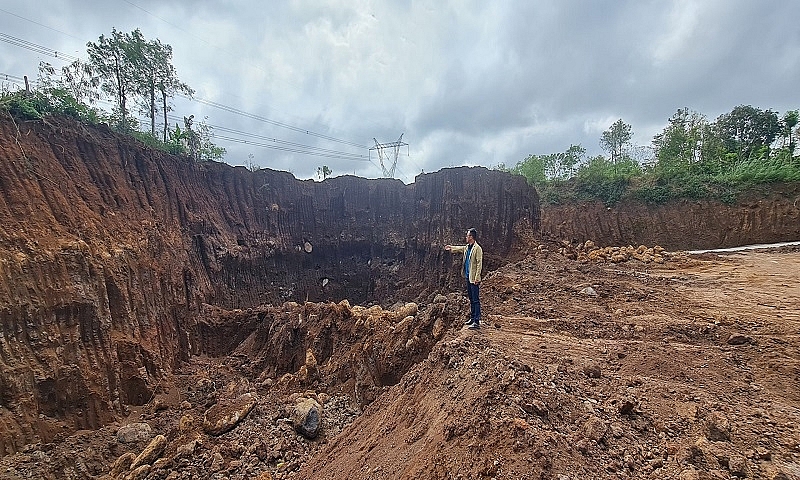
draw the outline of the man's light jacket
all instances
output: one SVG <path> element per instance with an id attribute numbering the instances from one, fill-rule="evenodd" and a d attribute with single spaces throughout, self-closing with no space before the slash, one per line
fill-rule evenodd
<path id="1" fill-rule="evenodd" d="M 469 282 L 474 284 L 481 282 L 482 258 L 482 249 L 476 241 L 471 250 L 469 268 Z M 467 276 L 464 270 L 464 266 L 466 262 L 467 249 L 468 245 L 452 245 L 450 251 L 453 253 L 463 252 L 462 267 L 462 276 Z"/>

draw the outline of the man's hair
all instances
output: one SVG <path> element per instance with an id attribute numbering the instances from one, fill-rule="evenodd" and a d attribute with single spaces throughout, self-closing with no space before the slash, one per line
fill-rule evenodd
<path id="1" fill-rule="evenodd" d="M 478 234 L 476 229 L 474 228 L 469 228 L 467 232 L 467 234 L 473 238 L 476 242 L 478 239 Z"/>

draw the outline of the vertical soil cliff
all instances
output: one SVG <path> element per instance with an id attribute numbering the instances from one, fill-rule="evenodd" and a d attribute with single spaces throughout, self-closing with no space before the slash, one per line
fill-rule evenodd
<path id="1" fill-rule="evenodd" d="M 20 123 L 2 117 L 0 129 L 0 455 L 16 451 L 27 442 L 50 439 L 59 432 L 97 428 L 125 411 L 125 406 L 146 404 L 163 375 L 189 356 L 213 350 L 212 343 L 200 330 L 198 316 L 206 304 L 232 309 L 294 301 L 348 300 L 360 304 L 390 304 L 399 299 L 421 298 L 459 283 L 451 254 L 442 251 L 442 245 L 461 241 L 464 229 L 473 225 L 480 230 L 489 270 L 514 257 L 516 240 L 529 238 L 539 223 L 538 196 L 521 178 L 482 168 L 457 168 L 420 176 L 412 186 L 393 179 L 369 180 L 346 176 L 319 182 L 297 180 L 289 173 L 265 170 L 255 172 L 218 163 L 196 164 L 146 148 L 103 127 L 89 127 L 60 119 Z"/>
<path id="2" fill-rule="evenodd" d="M 592 240 L 602 245 L 660 245 L 669 250 L 687 250 L 723 248 L 762 243 L 774 243 L 800 240 L 800 183 L 788 184 L 777 184 L 751 191 L 729 204 L 718 201 L 680 199 L 661 205 L 648 205 L 640 202 L 624 201 L 612 207 L 607 207 L 600 202 L 586 202 L 564 205 L 542 205 L 541 234 L 556 239 L 577 242 Z"/>
<path id="3" fill-rule="evenodd" d="M 412 186 L 390 179 L 370 180 L 347 176 L 318 181 L 299 181 L 286 172 L 248 170 L 219 163 L 196 164 L 146 148 L 103 127 L 88 127 L 61 119 L 20 123 L 0 117 L 0 456 L 19 451 L 27 443 L 49 441 L 76 430 L 95 429 L 123 416 L 129 407 L 151 403 L 168 374 L 199 355 L 245 357 L 249 376 L 260 379 L 259 369 L 276 379 L 305 365 L 309 349 L 323 363 L 339 350 L 345 356 L 327 364 L 326 383 L 348 385 L 362 405 L 374 400 L 382 387 L 396 384 L 413 363 L 424 360 L 450 327 L 460 321 L 459 297 L 448 299 L 436 294 L 461 290 L 457 259 L 442 249 L 443 244 L 461 242 L 466 227 L 479 229 L 487 273 L 527 257 L 536 233 L 558 240 L 593 240 L 600 245 L 659 244 L 668 248 L 705 248 L 800 239 L 799 186 L 783 184 L 768 192 L 755 193 L 733 205 L 686 201 L 660 207 L 623 203 L 611 209 L 596 204 L 540 208 L 537 193 L 520 177 L 481 168 L 455 168 L 418 176 Z M 513 285 L 502 291 L 515 303 L 528 301 Z M 418 300 L 420 313 L 409 314 L 396 304 Z M 567 267 L 556 265 L 544 272 L 559 279 Z M 556 279 L 534 303 L 546 301 L 555 288 Z M 404 334 L 390 340 L 372 334 L 378 331 Z"/>

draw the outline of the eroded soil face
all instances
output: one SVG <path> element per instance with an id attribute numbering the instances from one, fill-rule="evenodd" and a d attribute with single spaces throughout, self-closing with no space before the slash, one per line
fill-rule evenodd
<path id="1" fill-rule="evenodd" d="M 414 304 L 398 304 L 391 310 L 335 304 L 292 304 L 241 311 L 208 310 L 203 321 L 209 332 L 227 329 L 229 342 L 216 345 L 222 357 L 194 357 L 159 385 L 154 396 L 143 408 L 131 411 L 124 422 L 35 445 L 0 460 L 0 478 L 77 478 L 113 474 L 113 478 L 303 478 L 326 479 L 446 478 L 552 478 L 558 480 L 592 478 L 800 478 L 800 249 L 697 256 L 667 254 L 665 264 L 579 262 L 560 256 L 552 245 L 487 274 L 482 285 L 484 324 L 479 333 L 461 328 L 469 306 L 461 294 L 444 292 Z M 322 406 L 322 428 L 312 440 L 298 433 L 293 418 L 298 403 L 311 399 Z M 235 419 L 225 433 L 210 433 L 203 421 L 221 416 Z M 292 338 L 299 344 L 310 335 L 312 348 L 291 350 Z M 256 403 L 239 420 L 235 411 L 252 398 Z M 150 457 L 135 459 L 149 445 L 158 451 Z M 283 355 L 267 355 L 283 344 Z"/>

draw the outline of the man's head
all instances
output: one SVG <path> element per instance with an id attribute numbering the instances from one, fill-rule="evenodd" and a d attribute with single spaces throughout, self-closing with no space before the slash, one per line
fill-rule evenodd
<path id="1" fill-rule="evenodd" d="M 477 231 L 475 228 L 471 228 L 467 230 L 466 235 L 467 242 L 471 244 L 478 240 L 477 236 L 478 237 Z"/>

